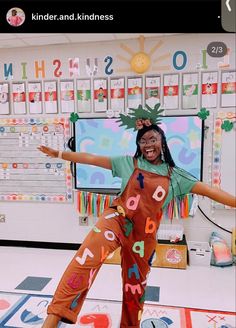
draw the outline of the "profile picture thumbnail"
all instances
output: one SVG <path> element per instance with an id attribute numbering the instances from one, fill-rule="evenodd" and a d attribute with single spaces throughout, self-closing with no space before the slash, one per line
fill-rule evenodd
<path id="1" fill-rule="evenodd" d="M 13 8 L 12 8 L 7 12 L 6 19 L 8 23 L 12 26 L 16 26 L 14 27 L 20 26 L 24 23 L 25 19 L 25 15 L 24 11 L 20 8 L 15 7 Z"/>

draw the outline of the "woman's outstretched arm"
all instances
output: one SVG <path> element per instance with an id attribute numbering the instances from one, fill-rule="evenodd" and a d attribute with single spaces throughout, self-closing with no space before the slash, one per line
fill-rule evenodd
<path id="1" fill-rule="evenodd" d="M 87 153 L 81 152 L 69 152 L 63 151 L 62 154 L 62 159 L 72 162 L 76 163 L 87 164 L 101 167 L 107 169 L 112 169 L 111 159 L 108 157 L 95 155 Z M 42 145 L 38 147 L 38 151 L 39 150 L 45 154 L 53 158 L 58 158 L 59 154 L 59 151 Z"/>
<path id="2" fill-rule="evenodd" d="M 236 197 L 220 189 L 213 187 L 210 186 L 202 182 L 197 182 L 193 187 L 191 190 L 192 193 L 200 195 L 205 196 L 215 201 L 231 207 L 236 207 Z"/>

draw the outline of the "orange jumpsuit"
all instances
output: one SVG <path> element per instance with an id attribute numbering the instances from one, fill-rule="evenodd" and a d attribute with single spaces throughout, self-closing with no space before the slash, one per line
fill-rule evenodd
<path id="1" fill-rule="evenodd" d="M 170 176 L 162 176 L 138 168 L 136 159 L 134 162 L 134 170 L 122 194 L 114 200 L 110 208 L 106 209 L 86 238 L 64 273 L 58 286 L 52 301 L 48 308 L 48 314 L 54 314 L 60 316 L 63 322 L 71 323 L 75 323 L 88 291 L 92 284 L 102 264 L 108 255 L 121 246 L 121 263 L 122 269 L 123 291 L 122 316 L 120 326 L 122 328 L 133 327 L 138 328 L 141 318 L 145 297 L 145 290 L 147 278 L 155 251 L 156 243 L 156 233 L 160 223 L 162 215 L 162 207 L 168 192 Z"/>

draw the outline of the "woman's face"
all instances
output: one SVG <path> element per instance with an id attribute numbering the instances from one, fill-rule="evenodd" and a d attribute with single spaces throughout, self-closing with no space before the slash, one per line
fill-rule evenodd
<path id="1" fill-rule="evenodd" d="M 142 154 L 146 160 L 153 164 L 159 164 L 161 163 L 160 154 L 161 156 L 162 142 L 162 138 L 160 134 L 156 131 L 154 130 L 150 130 L 145 133 L 138 142 L 140 149 Z"/>

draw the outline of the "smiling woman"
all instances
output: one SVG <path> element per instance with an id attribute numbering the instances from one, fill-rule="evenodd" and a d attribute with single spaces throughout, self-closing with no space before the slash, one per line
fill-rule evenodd
<path id="1" fill-rule="evenodd" d="M 140 140 L 137 140 L 137 144 L 139 145 L 141 153 L 150 163 L 155 164 L 161 164 L 164 160 L 164 156 L 162 146 L 162 140 L 161 136 L 157 131 L 152 128 L 152 130 L 148 131 L 142 136 Z"/>
<path id="2" fill-rule="evenodd" d="M 143 128 L 138 130 L 138 135 L 137 133 L 136 141 L 137 149 L 135 154 L 135 158 L 142 156 L 147 159 L 149 163 L 156 164 L 161 164 L 165 161 L 171 167 L 175 167 L 175 164 L 170 153 L 169 148 L 167 144 L 166 137 L 164 132 L 158 125 L 154 124 L 149 125 L 151 124 L 147 123 L 149 124 L 144 124 Z M 143 121 L 146 122 L 147 120 Z"/>
<path id="3" fill-rule="evenodd" d="M 164 132 L 157 124 L 160 120 L 159 104 L 152 109 L 147 106 L 145 110 L 141 106 L 128 117 L 120 114 L 120 122 L 128 127 L 138 131 L 136 139 L 137 150 L 134 156 L 121 156 L 113 157 L 99 156 L 86 153 L 68 152 L 62 152 L 43 146 L 39 147 L 40 151 L 52 157 L 58 157 L 73 162 L 99 166 L 111 170 L 113 175 L 122 178 L 122 185 L 120 195 L 114 199 L 111 205 L 99 218 L 95 226 L 90 232 L 67 268 L 57 288 L 52 302 L 48 308 L 48 316 L 42 328 L 56 328 L 60 320 L 67 323 L 76 323 L 78 315 L 88 292 L 102 264 L 110 253 L 121 247 L 123 291 L 122 313 L 120 327 L 139 327 L 144 304 L 145 290 L 147 279 L 155 252 L 156 242 L 156 235 L 162 217 L 163 209 L 173 197 L 179 195 L 183 196 L 191 192 L 209 197 L 230 206 L 236 206 L 236 198 L 221 190 L 212 188 L 193 177 L 185 171 L 175 165 L 169 150 Z M 142 122 L 142 126 L 137 125 L 137 120 Z"/>

